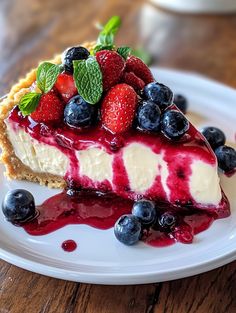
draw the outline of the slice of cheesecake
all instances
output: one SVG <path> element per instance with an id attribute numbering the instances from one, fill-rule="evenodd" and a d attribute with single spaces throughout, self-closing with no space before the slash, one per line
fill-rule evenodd
<path id="1" fill-rule="evenodd" d="M 145 94 L 140 90 L 154 80 L 150 71 L 138 58 L 128 57 L 126 61 L 115 51 L 104 50 L 97 53 L 90 61 L 100 66 L 100 71 L 103 87 L 97 102 L 89 94 L 84 92 L 81 83 L 86 75 L 76 82 L 76 76 L 87 69 L 80 67 L 74 69 L 75 88 L 70 66 L 67 58 L 73 51 L 68 50 L 63 56 L 64 73 L 57 73 L 57 78 L 49 91 L 40 85 L 39 71 L 33 70 L 13 88 L 1 105 L 0 122 L 0 144 L 2 148 L 2 161 L 6 167 L 6 176 L 12 179 L 26 180 L 57 188 L 69 187 L 96 190 L 102 192 L 112 192 L 124 198 L 135 200 L 142 198 L 168 202 L 177 207 L 192 207 L 214 211 L 223 216 L 228 207 L 228 201 L 222 193 L 217 172 L 217 160 L 205 138 L 188 122 L 188 127 L 178 138 L 170 139 L 160 128 L 160 123 L 158 119 L 146 126 L 147 111 L 138 122 L 135 117 L 141 111 L 140 107 L 154 106 L 147 98 L 141 99 Z M 101 112 L 84 126 L 83 121 L 70 109 L 75 105 L 93 106 L 92 111 Z M 32 92 L 38 94 L 39 102 L 31 113 L 25 113 L 22 103 L 24 96 Z M 155 104 L 154 109 L 159 118 L 167 111 L 180 112 L 171 102 L 172 98 Z M 61 64 L 61 56 L 58 56 L 51 64 Z M 64 117 L 56 113 L 62 106 L 64 111 Z M 161 90 L 167 87 L 157 83 Z M 83 49 L 90 49 L 90 45 L 84 45 Z M 99 80 L 98 74 L 94 79 L 95 83 Z M 75 126 L 76 117 L 80 122 Z M 42 113 L 42 108 L 48 108 Z M 95 87 L 97 93 L 99 88 Z"/>
<path id="2" fill-rule="evenodd" d="M 217 170 L 217 164 L 215 156 L 202 136 L 191 126 L 188 132 L 188 138 L 180 142 L 172 142 L 160 133 L 158 136 L 139 132 L 131 130 L 123 135 L 116 136 L 107 131 L 99 125 L 80 133 L 65 127 L 54 127 L 46 126 L 41 123 L 35 123 L 27 117 L 23 117 L 16 105 L 10 112 L 3 125 L 5 134 L 2 138 L 5 142 L 3 156 L 2 158 L 7 167 L 7 175 L 12 178 L 23 179 L 40 182 L 49 186 L 62 188 L 69 184 L 88 189 L 94 189 L 105 192 L 113 192 L 125 198 L 137 199 L 143 197 L 155 200 L 169 201 L 173 203 L 185 205 L 193 204 L 198 206 L 216 206 L 220 204 L 222 197 Z"/>

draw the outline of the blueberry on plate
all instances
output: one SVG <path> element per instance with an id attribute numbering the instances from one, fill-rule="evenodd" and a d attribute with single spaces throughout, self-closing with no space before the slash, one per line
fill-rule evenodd
<path id="1" fill-rule="evenodd" d="M 219 128 L 215 127 L 206 127 L 202 129 L 201 132 L 205 138 L 206 138 L 213 150 L 214 150 L 218 147 L 224 145 L 226 140 L 225 134 Z"/>
<path id="2" fill-rule="evenodd" d="M 175 110 L 170 110 L 165 112 L 162 116 L 161 121 L 161 129 L 164 134 L 169 138 L 172 139 L 179 139 L 188 131 L 189 127 L 189 123 L 185 116 L 180 112 Z"/>
<path id="3" fill-rule="evenodd" d="M 146 226 L 150 226 L 155 222 L 157 214 L 156 215 L 155 203 L 151 201 L 147 200 L 141 200 L 136 202 L 135 202 L 133 206 L 132 213 L 135 216 L 139 219 L 142 225 Z"/>
<path id="4" fill-rule="evenodd" d="M 231 147 L 225 145 L 219 147 L 215 150 L 216 158 L 217 156 L 218 164 L 219 168 L 225 172 L 229 172 L 234 170 L 236 167 L 236 150 Z"/>
<path id="5" fill-rule="evenodd" d="M 63 54 L 62 59 L 62 63 L 64 66 L 65 71 L 72 74 L 73 72 L 73 61 L 76 60 L 81 60 L 86 59 L 88 58 L 90 54 L 88 50 L 86 48 L 79 46 L 75 47 L 72 47 L 66 50 Z"/>
<path id="6" fill-rule="evenodd" d="M 177 218 L 175 214 L 171 212 L 164 212 L 164 213 L 160 215 L 158 219 L 158 223 L 161 228 L 161 230 L 169 232 L 170 231 L 175 227 L 177 222 Z"/>
<path id="7" fill-rule="evenodd" d="M 2 209 L 3 213 L 7 220 L 13 223 L 20 223 L 32 218 L 36 215 L 36 211 L 34 199 L 33 195 L 28 191 L 23 189 L 18 189 L 10 191 L 9 191 L 4 198 L 2 205 Z"/>
<path id="8" fill-rule="evenodd" d="M 146 101 L 142 101 L 139 106 L 137 112 L 137 123 L 139 128 L 143 130 L 151 131 L 155 132 L 159 130 L 160 126 L 160 124 L 161 112 L 159 108 L 154 102 L 148 100 Z"/>
<path id="9" fill-rule="evenodd" d="M 127 214 L 129 215 L 122 215 L 117 221 L 114 227 L 114 233 L 117 239 L 124 244 L 128 245 L 132 245 L 136 243 L 139 239 L 141 235 L 141 224 L 138 218 L 131 214 Z"/>
<path id="10" fill-rule="evenodd" d="M 186 114 L 188 106 L 188 102 L 186 98 L 185 96 L 184 98 L 184 96 L 180 94 L 176 94 L 174 97 L 174 102 L 173 100 L 174 104 L 178 107 L 178 109 L 182 111 L 182 113 Z"/>
<path id="11" fill-rule="evenodd" d="M 166 109 L 168 106 L 172 104 L 173 100 L 173 93 L 170 88 L 160 83 L 156 82 L 152 82 L 150 83 L 144 87 L 143 92 L 143 97 L 148 100 L 150 100 L 158 105 L 162 111 L 163 110 Z"/>
<path id="12" fill-rule="evenodd" d="M 70 100 L 65 107 L 64 112 L 64 119 L 66 124 L 72 127 L 83 127 L 92 125 L 96 118 L 97 114 L 96 106 L 92 105 L 88 103 L 79 95 L 78 95 L 74 97 L 70 99 Z"/>

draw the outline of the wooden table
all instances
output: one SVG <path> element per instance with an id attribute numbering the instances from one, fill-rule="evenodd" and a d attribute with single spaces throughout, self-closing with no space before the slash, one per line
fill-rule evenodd
<path id="1" fill-rule="evenodd" d="M 95 20 L 104 21 L 112 15 L 117 14 L 123 17 L 123 27 L 116 39 L 118 44 L 125 44 L 133 46 L 139 44 L 145 47 L 153 56 L 154 64 L 199 72 L 236 88 L 236 15 L 220 16 L 202 16 L 178 15 L 162 11 L 153 6 L 147 1 L 130 1 L 126 0 L 112 1 L 104 1 L 88 0 L 84 1 L 66 0 L 0 0 L 0 75 L 1 79 L 0 94 L 6 93 L 12 83 L 32 67 L 41 59 L 49 58 L 55 53 L 67 47 L 96 37 L 97 33 L 93 26 Z M 186 313 L 236 313 L 236 262 L 207 273 L 190 278 L 164 283 L 135 286 L 103 286 L 82 284 L 58 280 L 46 277 L 20 269 L 1 261 L 0 288 L 0 313 L 73 313 L 77 312 L 86 313 L 114 312 L 121 313 L 157 313 L 161 312 Z"/>

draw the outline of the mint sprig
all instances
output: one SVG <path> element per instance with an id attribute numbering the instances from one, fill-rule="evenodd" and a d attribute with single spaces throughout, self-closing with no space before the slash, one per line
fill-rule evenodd
<path id="1" fill-rule="evenodd" d="M 46 93 L 50 91 L 55 83 L 59 74 L 61 70 L 59 65 L 53 64 L 49 62 L 45 62 L 40 64 L 37 70 L 36 77 L 37 86 L 39 87 L 42 92 Z"/>
<path id="2" fill-rule="evenodd" d="M 84 100 L 91 104 L 96 104 L 100 100 L 103 91 L 102 74 L 98 63 L 94 57 L 90 57 L 85 60 L 74 60 L 73 63 L 74 72 L 73 76 L 74 78 L 75 84 L 78 90 L 78 92 Z"/>
<path id="3" fill-rule="evenodd" d="M 41 93 L 31 92 L 26 94 L 21 98 L 19 105 L 19 108 L 23 115 L 26 116 L 31 114 L 36 108 L 38 104 L 41 97 Z"/>
<path id="4" fill-rule="evenodd" d="M 119 47 L 117 50 L 118 53 L 126 60 L 130 54 L 132 50 L 131 48 L 126 46 L 121 46 L 123 47 Z"/>
<path id="5" fill-rule="evenodd" d="M 98 37 L 96 46 L 95 47 L 92 52 L 93 52 L 94 55 L 97 51 L 104 50 L 110 50 L 114 49 L 114 37 L 118 30 L 119 30 L 121 23 L 121 18 L 118 16 L 114 16 L 109 19 L 109 20 L 103 27 Z"/>

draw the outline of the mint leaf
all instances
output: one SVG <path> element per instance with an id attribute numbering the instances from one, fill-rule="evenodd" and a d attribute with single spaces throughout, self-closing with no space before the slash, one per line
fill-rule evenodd
<path id="1" fill-rule="evenodd" d="M 121 46 L 123 47 L 119 47 L 117 50 L 118 53 L 126 60 L 127 58 L 130 54 L 132 50 L 131 48 L 126 46 Z"/>
<path id="2" fill-rule="evenodd" d="M 35 110 L 38 104 L 41 97 L 41 93 L 31 92 L 26 94 L 21 98 L 19 105 L 19 108 L 22 113 L 24 116 L 29 115 Z"/>
<path id="3" fill-rule="evenodd" d="M 114 37 L 118 30 L 121 24 L 121 20 L 119 16 L 113 16 L 103 27 L 100 33 L 99 34 L 97 41 L 97 44 L 94 49 L 93 52 L 94 53 L 101 50 L 110 50 L 114 49 Z"/>
<path id="4" fill-rule="evenodd" d="M 140 58 L 146 65 L 150 65 L 152 62 L 152 58 L 150 54 L 142 48 L 137 48 L 139 49 L 133 49 L 131 52 L 131 54 Z"/>
<path id="5" fill-rule="evenodd" d="M 58 65 L 47 62 L 45 62 L 40 64 L 37 70 L 36 77 L 37 85 L 41 90 L 42 92 L 46 93 L 50 91 L 55 83 L 60 72 L 60 66 Z"/>
<path id="6" fill-rule="evenodd" d="M 84 100 L 91 104 L 93 104 L 97 103 L 100 99 L 103 91 L 102 74 L 98 63 L 94 57 L 90 57 L 86 60 L 75 60 L 73 61 L 74 73 L 74 78 L 75 84 L 78 90 L 78 93 L 82 96 Z"/>

